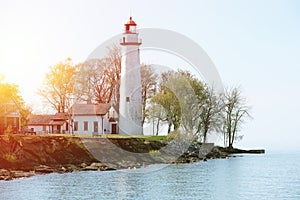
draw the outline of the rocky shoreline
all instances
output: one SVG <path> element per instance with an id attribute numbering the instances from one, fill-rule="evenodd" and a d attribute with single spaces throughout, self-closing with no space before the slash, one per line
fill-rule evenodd
<path id="1" fill-rule="evenodd" d="M 63 173 L 83 171 L 102 171 L 141 167 L 147 165 L 165 163 L 163 164 L 188 163 L 200 161 L 207 161 L 208 159 L 227 158 L 233 154 L 238 153 L 264 153 L 264 150 L 251 150 L 249 151 L 237 149 L 228 149 L 220 147 L 216 147 L 211 144 L 192 143 L 182 150 L 176 143 L 172 144 L 165 141 L 149 141 L 145 139 L 137 138 L 121 138 L 117 139 L 97 138 L 87 138 L 56 136 L 18 136 L 14 135 L 12 136 L 0 137 L 0 180 L 11 180 L 19 178 L 23 178 L 41 174 L 56 173 Z"/>

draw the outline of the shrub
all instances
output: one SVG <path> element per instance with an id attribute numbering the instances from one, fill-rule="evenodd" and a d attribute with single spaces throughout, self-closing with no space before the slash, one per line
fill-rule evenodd
<path id="1" fill-rule="evenodd" d="M 5 153 L 3 156 L 4 159 L 10 162 L 15 162 L 17 159 L 16 155 L 13 153 Z"/>
<path id="2" fill-rule="evenodd" d="M 159 150 L 151 150 L 150 149 L 149 154 L 153 156 L 160 155 L 161 154 Z"/>

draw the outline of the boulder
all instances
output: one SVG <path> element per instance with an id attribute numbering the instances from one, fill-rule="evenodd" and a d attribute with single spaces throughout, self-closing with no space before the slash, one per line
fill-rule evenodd
<path id="1" fill-rule="evenodd" d="M 0 169 L 0 180 L 12 180 L 13 179 L 12 174 L 9 170 L 4 169 Z"/>
<path id="2" fill-rule="evenodd" d="M 53 168 L 49 166 L 44 165 L 40 165 L 36 167 L 35 167 L 34 171 L 36 171 L 34 172 L 40 174 L 44 174 L 56 172 L 58 171 Z"/>
<path id="3" fill-rule="evenodd" d="M 221 151 L 220 151 L 218 147 L 214 147 L 205 157 L 208 159 L 222 158 L 226 158 L 230 155 L 228 153 Z"/>
<path id="4" fill-rule="evenodd" d="M 19 178 L 30 177 L 36 174 L 34 173 L 36 172 L 32 171 L 26 172 L 22 171 L 11 171 L 12 177 L 15 178 Z"/>

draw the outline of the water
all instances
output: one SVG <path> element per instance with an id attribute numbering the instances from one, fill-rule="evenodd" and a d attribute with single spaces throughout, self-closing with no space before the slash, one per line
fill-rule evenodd
<path id="1" fill-rule="evenodd" d="M 0 180 L 0 199 L 34 199 L 38 200 L 49 199 L 136 199 L 140 200 L 149 199 L 153 200 L 158 199 L 181 199 L 228 200 L 279 199 L 300 199 L 300 154 L 282 154 L 248 155 L 227 159 L 219 159 L 189 164 L 184 164 L 164 166 L 159 165 L 150 167 L 148 173 L 135 173 L 141 171 L 135 170 L 96 172 L 92 171 L 62 174 L 52 174 L 35 176 L 30 178 L 15 180 L 7 182 Z M 163 169 L 151 171 L 158 167 Z"/>

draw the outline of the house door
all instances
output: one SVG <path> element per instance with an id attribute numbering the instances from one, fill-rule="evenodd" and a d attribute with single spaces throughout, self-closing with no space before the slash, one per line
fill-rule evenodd
<path id="1" fill-rule="evenodd" d="M 4 117 L 0 117 L 0 134 L 3 134 L 5 129 L 5 124 L 4 119 L 5 121 Z"/>
<path id="2" fill-rule="evenodd" d="M 111 127 L 111 134 L 117 134 L 117 124 L 112 124 Z"/>
<path id="3" fill-rule="evenodd" d="M 57 133 L 61 133 L 61 126 L 59 125 L 57 125 Z"/>

